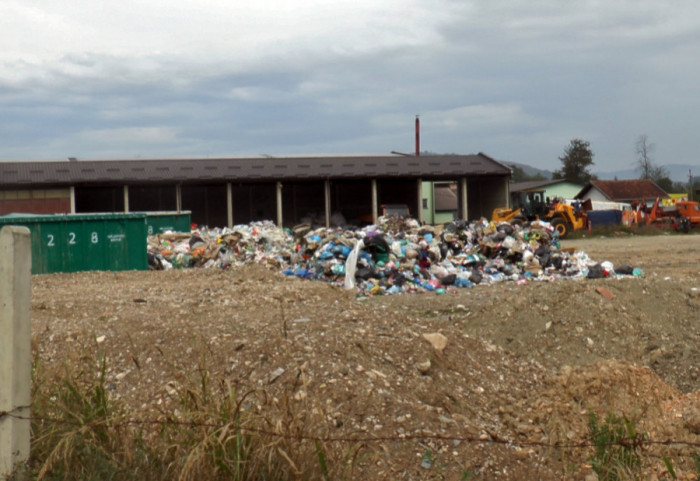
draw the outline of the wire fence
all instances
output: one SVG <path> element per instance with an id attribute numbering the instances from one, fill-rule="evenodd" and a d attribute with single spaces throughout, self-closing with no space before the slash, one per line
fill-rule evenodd
<path id="1" fill-rule="evenodd" d="M 360 443 L 422 441 L 431 441 L 461 442 L 486 445 L 504 445 L 516 448 L 584 449 L 600 446 L 602 443 L 582 442 L 561 442 L 523 441 L 504 438 L 493 433 L 489 433 L 485 436 L 477 436 L 458 434 L 435 434 L 431 433 L 413 434 L 400 433 L 393 435 L 373 436 L 369 435 L 347 436 L 316 436 L 305 434 L 291 434 L 244 426 L 236 426 L 239 431 L 290 440 L 319 442 L 324 443 Z M 656 440 L 647 438 L 638 434 L 633 437 L 624 437 L 618 441 L 603 443 L 603 445 L 639 448 L 644 448 L 650 446 L 679 446 L 700 448 L 700 441 L 695 441 L 675 439 Z M 220 423 L 181 421 L 173 419 L 130 419 L 119 422 L 109 421 L 109 427 L 118 428 L 132 425 L 183 426 L 195 428 L 199 427 L 217 429 L 223 428 L 231 423 Z M 96 425 L 105 419 L 97 419 L 87 423 L 47 417 L 23 416 L 15 413 L 28 407 L 17 407 L 14 411 L 0 411 L 0 420 L 7 416 L 20 420 L 76 426 Z"/>

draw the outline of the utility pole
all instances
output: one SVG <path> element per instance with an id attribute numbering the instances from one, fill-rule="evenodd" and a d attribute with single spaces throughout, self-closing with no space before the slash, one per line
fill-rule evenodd
<path id="1" fill-rule="evenodd" d="M 693 183 L 693 178 L 692 171 L 693 170 L 689 169 L 689 196 L 688 200 L 694 200 L 693 189 L 694 188 Z"/>

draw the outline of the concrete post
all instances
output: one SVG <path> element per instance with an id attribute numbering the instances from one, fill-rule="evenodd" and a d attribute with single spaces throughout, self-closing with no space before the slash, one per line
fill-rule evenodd
<path id="1" fill-rule="evenodd" d="M 276 208 L 277 214 L 277 227 L 283 227 L 283 205 L 282 190 L 283 186 L 281 181 L 276 183 L 276 192 L 277 210 Z"/>
<path id="2" fill-rule="evenodd" d="M 227 206 L 227 223 L 228 227 L 233 227 L 233 209 L 232 190 L 232 186 L 230 182 L 227 182 L 226 186 Z"/>
<path id="3" fill-rule="evenodd" d="M 330 227 L 331 213 L 331 189 L 330 182 L 327 178 L 324 182 L 324 196 L 325 218 L 325 227 L 328 228 Z"/>
<path id="4" fill-rule="evenodd" d="M 70 189 L 70 214 L 75 214 L 76 212 L 76 207 L 75 190 L 75 186 L 71 186 Z"/>
<path id="5" fill-rule="evenodd" d="M 129 189 L 128 185 L 124 185 L 123 188 L 123 198 L 124 210 L 125 214 L 130 212 L 129 203 Z"/>
<path id="6" fill-rule="evenodd" d="M 417 181 L 417 196 L 418 200 L 417 205 L 417 213 L 416 218 L 421 224 L 424 220 L 422 201 L 423 196 L 422 189 L 422 180 L 420 177 Z"/>
<path id="7" fill-rule="evenodd" d="M 378 220 L 378 204 L 377 181 L 374 177 L 371 181 L 371 191 L 372 213 L 372 220 L 373 224 L 376 224 Z"/>
<path id="8" fill-rule="evenodd" d="M 176 210 L 178 214 L 181 213 L 182 209 L 182 199 L 181 188 L 181 184 L 177 183 L 179 184 L 176 184 L 176 191 L 175 196 L 176 194 Z"/>
<path id="9" fill-rule="evenodd" d="M 468 221 L 468 203 L 467 198 L 468 194 L 467 185 L 467 179 L 464 177 L 460 179 L 460 203 L 461 201 L 460 209 L 460 213 L 463 220 Z"/>
<path id="10" fill-rule="evenodd" d="M 30 231 L 26 227 L 8 226 L 0 229 L 0 479 L 10 475 L 16 466 L 29 460 L 30 444 L 30 423 L 29 419 L 31 400 L 30 396 L 31 380 L 31 325 L 30 314 L 31 292 L 31 252 Z"/>

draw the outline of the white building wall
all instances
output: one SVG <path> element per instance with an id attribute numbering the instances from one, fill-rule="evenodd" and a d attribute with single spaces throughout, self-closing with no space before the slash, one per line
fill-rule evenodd
<path id="1" fill-rule="evenodd" d="M 609 200 L 601 191 L 594 187 L 593 187 L 583 196 L 581 200 L 585 200 L 589 199 L 593 201 L 609 201 Z"/>

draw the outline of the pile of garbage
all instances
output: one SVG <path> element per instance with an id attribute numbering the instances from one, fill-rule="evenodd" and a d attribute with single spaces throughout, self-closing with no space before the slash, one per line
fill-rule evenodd
<path id="1" fill-rule="evenodd" d="M 200 229 L 188 234 L 166 233 L 148 237 L 148 265 L 153 269 L 192 268 L 226 268 L 255 262 L 282 271 L 285 275 L 324 281 L 350 289 L 357 289 L 360 294 L 390 294 L 423 291 L 443 293 L 449 289 L 508 281 L 525 283 L 531 280 L 550 281 L 562 278 L 595 278 L 625 275 L 643 275 L 642 270 L 625 265 L 616 267 L 609 262 L 597 263 L 583 252 L 561 249 L 557 233 L 549 223 L 538 221 L 522 226 L 505 223 L 497 225 L 484 219 L 471 223 L 456 221 L 440 226 L 420 225 L 417 220 L 395 217 L 381 218 L 377 224 L 358 229 L 322 228 L 312 229 L 309 223 L 284 230 L 268 220 L 221 229 Z"/>

